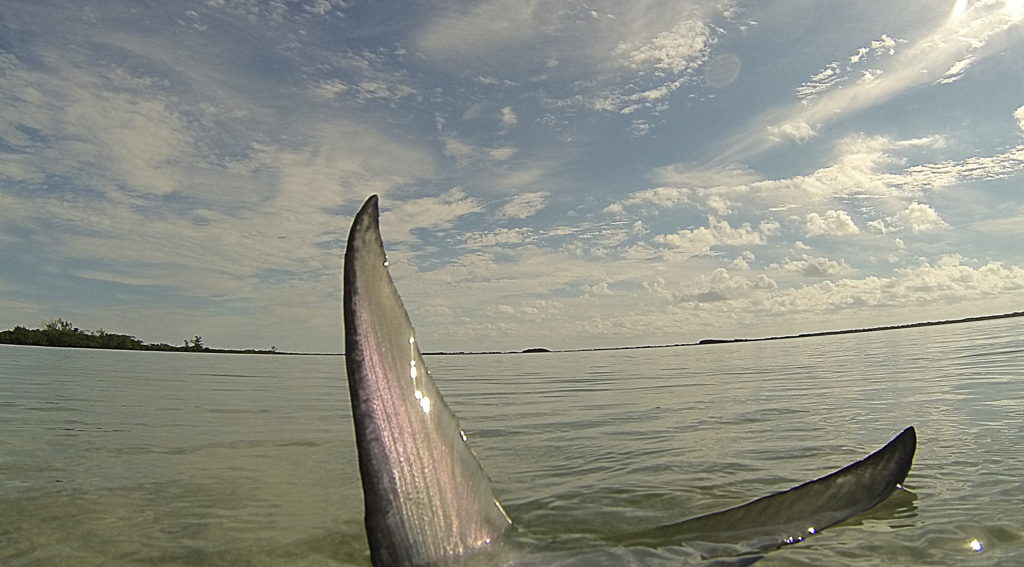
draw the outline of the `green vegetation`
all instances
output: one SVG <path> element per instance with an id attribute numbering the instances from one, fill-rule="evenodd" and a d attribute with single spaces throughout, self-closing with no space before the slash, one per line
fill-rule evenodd
<path id="1" fill-rule="evenodd" d="M 266 350 L 236 350 L 212 349 L 205 346 L 202 337 L 198 335 L 184 341 L 184 346 L 173 346 L 165 343 L 147 344 L 132 336 L 108 332 L 102 329 L 94 331 L 81 330 L 68 321 L 59 318 L 44 323 L 42 329 L 28 329 L 19 325 L 10 330 L 0 331 L 0 344 L 59 347 L 157 351 L 257 354 L 277 354 L 276 346 Z"/>

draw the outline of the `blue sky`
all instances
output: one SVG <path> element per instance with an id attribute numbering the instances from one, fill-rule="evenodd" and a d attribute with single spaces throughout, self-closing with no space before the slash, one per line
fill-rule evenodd
<path id="1" fill-rule="evenodd" d="M 173 343 L 200 334 L 208 345 L 338 353 L 341 349 L 339 274 L 350 217 L 369 194 L 381 195 L 383 232 L 395 279 L 426 350 L 564 348 L 687 342 L 709 337 L 749 337 L 983 315 L 1024 309 L 1024 1 L 721 2 L 508 0 L 396 2 L 351 0 L 31 1 L 0 4 L 0 329 L 63 317 L 83 328 L 132 333 L 147 342 Z"/>

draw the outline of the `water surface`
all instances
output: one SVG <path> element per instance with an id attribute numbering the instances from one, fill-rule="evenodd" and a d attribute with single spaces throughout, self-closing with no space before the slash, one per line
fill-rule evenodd
<path id="1" fill-rule="evenodd" d="M 918 427 L 919 449 L 906 488 L 874 510 L 801 543 L 771 554 L 757 565 L 1024 565 L 1024 387 L 1024 320 L 1005 320 L 778 341 L 608 352 L 428 357 L 427 361 L 518 529 L 513 538 L 519 543 L 557 541 L 616 563 L 617 552 L 606 534 L 659 524 L 727 507 L 818 477 L 873 452 L 908 424 Z M 0 565 L 369 565 L 343 357 L 278 356 L 102 351 L 2 346 L 0 354 Z M 645 565 L 678 564 L 691 550 L 652 553 Z M 984 551 L 972 551 L 970 541 L 979 540 Z"/>

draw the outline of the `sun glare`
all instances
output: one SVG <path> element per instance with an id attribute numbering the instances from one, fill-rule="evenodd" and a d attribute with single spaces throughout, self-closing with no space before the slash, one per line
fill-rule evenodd
<path id="1" fill-rule="evenodd" d="M 950 21 L 953 22 L 958 21 L 962 16 L 966 10 L 967 6 L 967 0 L 955 0 L 952 8 L 950 12 Z"/>
<path id="2" fill-rule="evenodd" d="M 1024 19 L 1024 0 L 1006 0 L 1003 10 L 1011 17 L 1014 21 Z"/>

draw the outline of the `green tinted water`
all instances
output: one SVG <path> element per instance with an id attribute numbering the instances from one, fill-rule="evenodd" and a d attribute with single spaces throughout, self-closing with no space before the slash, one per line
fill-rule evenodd
<path id="1" fill-rule="evenodd" d="M 1010 320 L 783 341 L 613 352 L 431 357 L 427 361 L 518 529 L 513 538 L 524 543 L 556 540 L 590 555 L 594 563 L 620 564 L 624 559 L 603 534 L 645 527 L 727 507 L 823 475 L 875 450 L 908 424 L 918 428 L 920 446 L 906 488 L 878 508 L 807 541 L 770 554 L 759 565 L 983 565 L 1024 563 L 1024 455 L 1024 320 Z M 239 356 L 0 347 L 0 565 L 369 565 L 342 357 Z M 644 564 L 680 564 L 681 551 L 631 558 Z M 984 547 L 979 553 L 968 546 L 973 539 Z"/>

